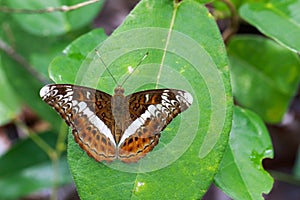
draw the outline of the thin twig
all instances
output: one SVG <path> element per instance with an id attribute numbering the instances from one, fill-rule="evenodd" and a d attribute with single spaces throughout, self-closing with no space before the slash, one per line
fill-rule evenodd
<path id="1" fill-rule="evenodd" d="M 45 78 L 30 65 L 25 58 L 15 52 L 15 50 L 1 39 L 0 40 L 0 50 L 2 50 L 10 57 L 17 62 L 23 67 L 32 75 L 36 78 L 41 82 L 45 84 L 49 83 L 48 82 L 46 78 Z"/>
<path id="2" fill-rule="evenodd" d="M 239 27 L 239 17 L 237 13 L 236 9 L 233 3 L 229 0 L 219 0 L 225 3 L 229 9 L 231 14 L 231 22 L 230 27 L 229 27 L 223 31 L 222 36 L 225 43 L 226 43 L 231 36 L 236 33 Z"/>
<path id="3" fill-rule="evenodd" d="M 18 127 L 25 133 L 26 133 L 29 138 L 41 149 L 48 155 L 48 156 L 52 161 L 56 156 L 57 158 L 56 154 L 55 149 L 54 149 L 42 138 L 31 129 L 27 126 L 21 121 L 17 119 L 15 122 Z"/>
<path id="4" fill-rule="evenodd" d="M 21 121 L 17 120 L 16 123 L 24 132 L 26 132 L 30 139 L 46 153 L 51 161 L 53 169 L 53 182 L 52 191 L 50 199 L 52 200 L 56 200 L 57 198 L 58 189 L 59 171 L 59 166 L 60 158 L 62 151 L 60 148 L 59 150 L 56 146 L 56 149 L 54 149 L 42 138 L 27 126 Z M 66 130 L 62 130 L 60 131 L 64 131 Z"/>
<path id="5" fill-rule="evenodd" d="M 18 9 L 6 7 L 0 7 L 0 12 L 6 13 L 23 14 L 38 14 L 43 13 L 60 12 L 66 12 L 71 11 L 85 6 L 101 1 L 99 0 L 87 0 L 89 1 L 82 2 L 71 6 L 63 5 L 60 7 L 55 8 L 51 7 L 50 7 L 43 9 L 34 10 L 28 9 Z"/>

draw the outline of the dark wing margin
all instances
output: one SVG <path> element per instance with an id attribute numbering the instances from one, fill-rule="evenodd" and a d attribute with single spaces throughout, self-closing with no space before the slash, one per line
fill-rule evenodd
<path id="1" fill-rule="evenodd" d="M 72 129 L 72 132 L 75 140 L 86 153 L 98 162 L 105 161 L 109 162 L 116 159 L 116 145 L 109 127 L 114 126 L 114 121 L 112 117 L 111 106 L 111 95 L 94 89 L 81 86 L 77 86 L 69 84 L 51 84 L 43 87 L 40 92 L 40 95 L 45 102 L 55 109 Z"/>
<path id="2" fill-rule="evenodd" d="M 180 113 L 189 108 L 193 101 L 192 95 L 186 91 L 173 89 L 161 89 L 157 90 L 151 90 L 139 92 L 127 96 L 129 103 L 129 107 L 130 115 L 133 121 L 131 125 L 126 129 L 119 143 L 119 159 L 125 162 L 136 162 L 143 157 L 157 145 L 159 141 L 161 131 Z"/>

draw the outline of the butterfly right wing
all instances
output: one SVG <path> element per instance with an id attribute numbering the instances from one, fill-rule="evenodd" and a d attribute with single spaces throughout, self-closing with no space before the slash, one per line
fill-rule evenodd
<path id="1" fill-rule="evenodd" d="M 114 126 L 114 122 L 111 109 L 111 95 L 94 89 L 81 86 L 77 86 L 69 84 L 51 84 L 43 87 L 40 92 L 40 95 L 45 102 L 55 109 L 72 129 L 72 132 L 75 140 L 86 153 L 98 162 L 105 161 L 109 162 L 116 159 L 116 144 L 110 128 Z"/>
<path id="2" fill-rule="evenodd" d="M 173 89 L 159 89 L 155 90 L 149 90 L 138 92 L 125 97 L 128 98 L 130 115 L 132 122 L 124 132 L 119 144 L 119 159 L 125 162 L 136 162 L 142 158 L 158 144 L 161 132 L 177 115 L 189 108 L 193 101 L 192 95 L 186 91 Z"/>

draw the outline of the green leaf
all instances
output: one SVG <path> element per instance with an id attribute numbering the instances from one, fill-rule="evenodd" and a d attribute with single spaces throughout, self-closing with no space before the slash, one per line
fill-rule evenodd
<path id="1" fill-rule="evenodd" d="M 231 66 L 233 92 L 236 99 L 240 104 L 258 113 L 266 122 L 273 123 L 280 122 L 292 98 L 297 90 L 300 78 L 300 63 L 298 55 L 288 50 L 271 40 L 261 37 L 247 35 L 249 36 L 237 36 L 230 41 L 228 45 L 228 54 Z"/>
<path id="2" fill-rule="evenodd" d="M 218 172 L 215 177 L 215 182 L 219 188 L 232 198 L 234 199 L 247 200 L 255 200 L 264 199 L 262 193 L 268 194 L 272 188 L 273 182 L 273 178 L 263 169 L 262 162 L 263 158 L 273 158 L 273 151 L 271 141 L 267 130 L 264 124 L 258 116 L 250 111 L 235 106 L 233 118 L 233 124 L 230 135 L 229 144 L 223 158 Z"/>
<path id="3" fill-rule="evenodd" d="M 239 11 L 242 18 L 257 28 L 263 33 L 268 36 L 272 38 L 276 41 L 285 46 L 293 51 L 300 52 L 300 19 L 299 15 L 300 5 L 300 0 L 287 0 L 285 1 L 271 0 L 268 2 L 256 2 L 248 3 L 242 6 Z"/>
<path id="4" fill-rule="evenodd" d="M 128 67 L 135 68 L 147 51 L 149 55 L 123 85 L 127 94 L 142 90 L 155 88 L 157 83 L 158 87 L 183 89 L 192 93 L 194 101 L 190 108 L 172 121 L 163 132 L 159 143 L 155 149 L 137 163 L 127 164 L 116 161 L 109 164 L 96 162 L 87 155 L 74 141 L 71 135 L 69 135 L 68 157 L 70 166 L 81 199 L 166 199 L 172 197 L 176 199 L 185 199 L 201 198 L 211 183 L 216 172 L 227 143 L 228 135 L 231 125 L 232 104 L 229 74 L 224 46 L 217 27 L 213 18 L 204 6 L 194 1 L 183 1 L 177 5 L 168 0 L 152 1 L 141 1 L 124 22 L 107 40 L 99 42 L 97 47 L 101 60 L 94 50 L 94 41 L 84 37 L 81 38 L 81 49 L 76 45 L 71 44 L 66 50 L 74 53 L 67 55 L 66 63 L 73 63 L 69 70 L 67 65 L 63 64 L 63 58 L 56 58 L 50 67 L 50 74 L 56 82 L 72 83 L 96 88 L 111 94 L 116 84 L 106 70 L 107 67 L 119 84 L 128 76 Z M 93 44 L 89 47 L 91 52 L 80 66 L 75 64 L 78 60 L 76 55 L 82 56 L 79 51 L 91 42 Z M 68 74 L 73 68 L 72 76 Z M 157 75 L 161 68 L 161 76 Z"/>
<path id="5" fill-rule="evenodd" d="M 10 86 L 10 84 L 7 80 L 3 71 L 2 67 L 1 58 L 0 60 L 0 126 L 7 123 L 16 117 L 16 116 L 20 111 L 21 108 L 19 102 Z"/>
<path id="6" fill-rule="evenodd" d="M 0 188 L 6 188 L 2 190 L 0 194 L 0 199 L 16 199 L 19 197 L 47 188 L 51 188 L 55 185 L 62 185 L 73 182 L 69 172 L 67 163 L 66 161 L 66 157 L 63 156 L 58 162 L 59 163 L 58 168 L 57 175 L 53 166 L 46 153 L 40 148 L 29 138 L 19 142 L 15 145 L 5 154 L 0 157 Z M 56 140 L 55 134 L 49 132 L 39 135 L 50 145 L 54 147 Z"/>
<path id="7" fill-rule="evenodd" d="M 93 18 L 97 15 L 99 9 L 102 5 L 103 1 L 69 12 L 64 13 L 62 12 L 57 12 L 29 14 L 14 14 L 13 17 L 19 24 L 22 28 L 32 34 L 43 36 L 47 36 L 60 35 L 72 30 L 73 29 L 78 29 L 91 22 Z M 11 0 L 7 2 L 8 6 L 15 9 L 24 9 L 35 10 L 52 8 L 56 8 L 60 7 L 64 5 L 74 5 L 83 1 L 79 0 L 64 0 L 66 1 L 50 0 L 45 1 L 43 0 Z"/>
<path id="8" fill-rule="evenodd" d="M 78 70 L 80 69 L 80 65 L 84 60 L 86 56 L 89 52 L 94 50 L 97 46 L 100 43 L 108 37 L 105 34 L 103 29 L 96 29 L 92 31 L 77 39 L 64 49 L 65 56 L 58 56 L 54 58 L 50 65 L 49 70 L 50 75 L 51 79 L 57 83 L 74 83 L 77 76 Z"/>

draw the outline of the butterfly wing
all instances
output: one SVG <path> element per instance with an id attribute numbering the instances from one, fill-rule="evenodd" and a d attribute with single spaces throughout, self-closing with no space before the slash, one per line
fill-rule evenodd
<path id="1" fill-rule="evenodd" d="M 186 110 L 192 103 L 193 99 L 191 94 L 185 91 L 172 89 L 160 89 L 158 90 L 151 90 L 134 93 L 134 94 L 127 96 L 130 108 L 129 110 L 132 121 L 133 121 L 124 132 L 119 144 L 119 159 L 125 162 L 136 162 L 143 157 L 157 145 L 159 141 L 161 131 L 180 113 Z"/>
<path id="2" fill-rule="evenodd" d="M 40 90 L 40 95 L 44 101 L 55 109 L 72 129 L 72 132 L 75 140 L 86 153 L 98 162 L 105 161 L 109 162 L 116 159 L 116 144 L 110 128 L 114 125 L 111 109 L 111 95 L 97 90 L 81 86 L 77 86 L 68 84 L 54 84 L 45 86 Z"/>

